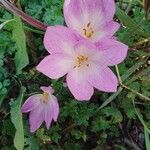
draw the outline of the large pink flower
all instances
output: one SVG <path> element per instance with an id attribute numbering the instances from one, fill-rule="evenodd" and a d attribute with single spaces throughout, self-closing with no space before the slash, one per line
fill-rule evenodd
<path id="1" fill-rule="evenodd" d="M 113 73 L 108 66 L 112 66 L 118 64 L 124 60 L 127 54 L 127 46 L 119 42 L 112 39 L 108 39 L 105 41 L 101 42 L 101 45 L 96 46 L 89 41 L 83 39 L 78 41 L 77 35 L 71 30 L 66 27 L 58 26 L 56 27 L 48 27 L 45 36 L 44 40 L 44 44 L 46 48 L 51 55 L 50 55 L 43 59 L 41 63 L 37 66 L 37 70 L 41 72 L 52 79 L 57 79 L 67 74 L 67 84 L 71 92 L 77 100 L 89 100 L 93 94 L 95 88 L 101 91 L 110 92 L 116 92 L 118 83 L 116 77 Z"/>
<path id="2" fill-rule="evenodd" d="M 45 121 L 47 129 L 49 129 L 50 126 L 53 119 L 56 123 L 58 117 L 59 111 L 59 106 L 57 100 L 57 98 L 53 95 L 52 95 L 54 91 L 53 90 L 51 87 L 41 87 L 41 90 L 45 93 L 41 94 L 37 94 L 30 97 L 29 97 L 23 105 L 22 108 L 22 112 L 26 113 L 30 112 L 29 120 L 30 124 L 30 130 L 31 132 L 35 132 L 41 125 L 43 121 Z"/>
<path id="3" fill-rule="evenodd" d="M 83 37 L 92 41 L 95 43 L 99 42 L 107 38 L 111 38 L 114 34 L 119 28 L 120 25 L 117 22 L 113 21 L 113 19 L 115 12 L 115 4 L 114 0 L 65 0 L 64 9 L 64 14 L 66 23 L 69 28 L 73 29 L 77 32 Z"/>

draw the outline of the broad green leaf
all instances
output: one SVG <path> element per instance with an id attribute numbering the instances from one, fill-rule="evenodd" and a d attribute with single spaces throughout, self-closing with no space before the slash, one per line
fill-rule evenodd
<path id="1" fill-rule="evenodd" d="M 142 27 L 141 28 L 140 23 L 137 23 L 129 16 L 122 10 L 118 7 L 117 6 L 116 14 L 119 19 L 123 24 L 129 28 L 130 31 L 131 29 L 133 33 L 134 32 L 135 34 L 135 32 L 144 37 L 148 37 L 150 35 L 148 33 L 144 31 Z"/>
<path id="2" fill-rule="evenodd" d="M 26 47 L 26 39 L 25 34 L 24 32 L 22 23 L 20 18 L 16 16 L 14 16 L 14 21 L 15 19 L 13 26 L 13 39 L 16 43 L 17 51 L 15 57 L 16 70 L 16 74 L 20 74 L 21 73 L 23 68 L 27 66 L 29 64 L 29 60 Z"/>
<path id="3" fill-rule="evenodd" d="M 23 124 L 22 117 L 21 108 L 20 110 L 22 102 L 25 91 L 26 90 L 25 87 L 22 87 L 20 91 L 20 94 L 16 101 L 12 102 L 11 105 L 11 120 L 14 125 L 14 126 L 16 130 L 15 136 L 14 139 L 14 145 L 17 150 L 23 150 L 24 146 L 24 135 Z"/>
<path id="4" fill-rule="evenodd" d="M 148 131 L 147 131 L 145 127 L 144 130 L 145 140 L 146 150 L 150 150 L 150 139 Z"/>

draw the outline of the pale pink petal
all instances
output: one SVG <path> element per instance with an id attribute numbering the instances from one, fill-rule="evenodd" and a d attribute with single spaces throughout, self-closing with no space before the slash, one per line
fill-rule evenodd
<path id="1" fill-rule="evenodd" d="M 44 110 L 45 112 L 45 118 L 44 118 L 46 125 L 46 126 L 48 130 L 51 124 L 53 115 L 52 117 L 53 113 L 52 115 L 52 106 L 48 104 L 44 104 L 46 105 Z"/>
<path id="2" fill-rule="evenodd" d="M 94 27 L 96 29 L 103 25 L 105 25 L 107 22 L 112 21 L 115 13 L 115 4 L 114 0 L 91 0 L 93 1 L 89 0 L 85 0 L 86 3 L 89 11 L 90 21 Z"/>
<path id="3" fill-rule="evenodd" d="M 101 41 L 106 39 L 107 38 L 111 38 L 119 28 L 120 26 L 120 24 L 116 22 L 112 21 L 108 23 L 103 26 L 100 26 L 95 32 L 95 34 L 93 34 L 92 41 L 98 43 L 96 42 L 101 42 Z"/>
<path id="4" fill-rule="evenodd" d="M 86 25 L 89 23 L 90 23 L 96 28 L 107 22 L 111 21 L 113 18 L 115 11 L 115 4 L 114 0 L 65 0 L 64 7 L 64 12 L 65 20 L 68 26 L 78 31 L 80 30 L 81 26 Z"/>
<path id="5" fill-rule="evenodd" d="M 78 70 L 79 69 L 74 69 L 72 72 L 68 73 L 67 78 L 67 84 L 69 89 L 73 95 L 76 99 L 82 101 L 86 101 L 90 100 L 90 99 L 92 96 L 94 92 L 94 90 L 92 86 L 87 82 L 86 77 L 86 71 L 83 71 L 85 70 L 81 68 L 81 71 L 80 69 Z"/>
<path id="6" fill-rule="evenodd" d="M 75 50 L 76 55 L 85 55 L 91 57 L 96 54 L 100 52 L 99 51 L 95 45 L 91 42 L 87 40 L 80 40 L 75 46 L 74 50 Z"/>
<path id="7" fill-rule="evenodd" d="M 50 85 L 49 87 L 43 86 L 40 87 L 40 88 L 43 92 L 47 92 L 51 94 L 55 93 L 54 92 L 54 90 Z"/>
<path id="8" fill-rule="evenodd" d="M 107 66 L 111 66 L 116 65 L 122 62 L 127 56 L 128 46 L 122 43 L 112 39 L 108 39 L 102 42 L 100 42 L 97 44 L 97 48 L 100 50 L 101 56 L 100 60 L 101 64 L 106 64 Z"/>
<path id="9" fill-rule="evenodd" d="M 50 78 L 55 79 L 57 79 L 63 76 L 74 67 L 74 62 L 72 61 L 73 59 L 68 57 L 61 54 L 53 54 L 51 55 L 50 55 L 44 58 L 37 67 L 37 70 Z"/>
<path id="10" fill-rule="evenodd" d="M 101 91 L 108 92 L 116 92 L 117 90 L 118 82 L 117 78 L 111 70 L 107 67 L 104 68 L 98 67 L 94 68 L 91 69 L 91 74 L 89 74 L 88 79 L 89 83 L 96 88 Z"/>
<path id="11" fill-rule="evenodd" d="M 65 21 L 70 28 L 71 26 L 71 28 L 76 30 L 80 32 L 82 30 L 83 26 L 87 24 L 89 21 L 89 15 L 87 6 L 85 1 L 83 0 L 65 0 L 64 7 L 64 13 Z"/>
<path id="12" fill-rule="evenodd" d="M 62 26 L 57 26 L 53 27 L 51 26 L 47 28 L 44 38 L 44 45 L 47 50 L 50 54 L 57 53 L 63 53 L 67 54 L 72 55 L 73 51 L 73 46 L 77 41 L 78 39 L 76 34 L 70 29 L 66 27 Z"/>
<path id="13" fill-rule="evenodd" d="M 116 9 L 115 4 L 115 0 L 94 0 L 97 1 L 102 1 L 103 2 L 103 6 L 102 10 L 104 11 L 104 16 L 105 18 L 108 22 L 112 20 L 115 14 Z M 100 4 L 99 7 L 101 7 Z"/>
<path id="14" fill-rule="evenodd" d="M 40 105 L 30 112 L 29 118 L 30 126 L 30 132 L 35 132 L 41 125 L 44 120 L 44 107 L 41 106 L 43 106 L 42 102 Z"/>
<path id="15" fill-rule="evenodd" d="M 36 107 L 40 104 L 41 94 L 38 94 L 31 96 L 26 100 L 21 109 L 22 112 L 29 112 L 36 108 Z"/>
<path id="16" fill-rule="evenodd" d="M 52 112 L 53 116 L 52 116 L 55 122 L 56 122 L 59 114 L 59 106 L 57 98 L 53 95 L 51 96 L 51 100 Z"/>
<path id="17" fill-rule="evenodd" d="M 88 61 L 91 62 L 100 62 L 101 57 L 102 57 L 101 53 L 97 47 L 91 42 L 87 40 L 81 40 L 83 41 L 79 41 L 77 45 L 76 43 L 75 50 L 77 57 L 78 55 L 82 55 L 88 57 Z"/>
<path id="18" fill-rule="evenodd" d="M 58 117 L 59 111 L 59 107 L 57 99 L 54 95 L 51 95 L 49 101 L 49 102 L 50 103 L 46 104 L 45 109 L 45 120 L 47 129 L 49 129 L 50 125 L 51 125 L 52 119 L 56 122 Z"/>

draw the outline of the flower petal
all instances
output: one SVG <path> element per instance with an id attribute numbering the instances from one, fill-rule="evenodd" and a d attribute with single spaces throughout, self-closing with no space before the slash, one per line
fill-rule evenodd
<path id="1" fill-rule="evenodd" d="M 53 118 L 56 123 L 58 117 L 59 111 L 59 107 L 57 99 L 54 95 L 51 95 L 50 98 L 49 102 L 45 107 L 45 120 L 47 129 L 49 129 L 49 128 L 51 124 Z"/>
<path id="2" fill-rule="evenodd" d="M 101 64 L 106 64 L 107 66 L 111 66 L 116 65 L 122 62 L 127 56 L 128 46 L 122 43 L 112 39 L 108 39 L 102 42 L 99 42 L 97 45 L 97 47 L 100 51 L 102 57 L 100 59 Z"/>
<path id="3" fill-rule="evenodd" d="M 46 126 L 48 130 L 50 126 L 52 121 L 52 106 L 48 104 L 47 103 L 44 110 L 45 112 L 45 118 L 44 118 L 46 125 Z"/>
<path id="4" fill-rule="evenodd" d="M 40 103 L 41 94 L 38 94 L 31 96 L 26 100 L 21 109 L 23 113 L 24 112 L 29 112 L 36 108 Z"/>
<path id="5" fill-rule="evenodd" d="M 99 27 L 93 36 L 92 41 L 97 43 L 107 38 L 111 38 L 119 28 L 120 26 L 120 24 L 114 21 L 112 21 L 108 23 L 103 26 Z"/>
<path id="6" fill-rule="evenodd" d="M 78 31 L 79 31 L 82 25 L 83 28 L 83 25 L 87 25 L 89 22 L 97 28 L 98 27 L 103 24 L 112 20 L 115 12 L 115 4 L 114 0 L 77 0 L 65 0 L 64 7 L 64 12 L 65 20 L 68 26 Z"/>
<path id="7" fill-rule="evenodd" d="M 83 101 L 86 100 L 84 101 L 90 100 L 90 99 L 92 96 L 94 92 L 94 90 L 92 86 L 87 82 L 86 77 L 86 71 L 84 72 L 80 70 L 76 69 L 75 68 L 72 72 L 68 73 L 67 78 L 67 83 L 68 87 L 73 95 L 77 100 Z"/>
<path id="8" fill-rule="evenodd" d="M 54 90 L 50 85 L 49 87 L 43 86 L 40 87 L 40 88 L 43 92 L 47 92 L 51 94 L 55 93 L 54 92 Z"/>
<path id="9" fill-rule="evenodd" d="M 90 61 L 95 62 L 99 62 L 102 56 L 101 53 L 95 45 L 96 44 L 94 44 L 91 42 L 87 40 L 84 40 L 80 41 L 76 44 L 75 49 L 76 54 L 77 56 L 80 55 L 87 56 L 89 61 L 92 62 Z"/>
<path id="10" fill-rule="evenodd" d="M 44 120 L 44 108 L 42 102 L 40 105 L 30 112 L 29 118 L 30 126 L 30 132 L 35 132 L 41 125 Z"/>
<path id="11" fill-rule="evenodd" d="M 44 58 L 37 67 L 37 70 L 50 78 L 55 79 L 57 79 L 65 75 L 68 71 L 74 67 L 74 62 L 71 60 L 74 60 L 70 58 L 61 54 L 54 54 L 50 55 Z"/>
<path id="12" fill-rule="evenodd" d="M 88 9 L 89 13 L 90 21 L 93 25 L 96 29 L 97 28 L 102 25 L 106 24 L 107 22 L 112 21 L 115 13 L 115 4 L 114 0 L 91 0 L 93 1 L 89 0 L 86 0 L 86 2 Z"/>
<path id="13" fill-rule="evenodd" d="M 82 29 L 83 25 L 87 24 L 89 21 L 89 15 L 87 11 L 87 7 L 85 2 L 82 0 L 65 0 L 64 7 L 64 15 L 66 24 L 73 29 L 74 29 L 80 32 Z"/>
<path id="14" fill-rule="evenodd" d="M 57 53 L 64 53 L 69 54 L 69 55 L 73 53 L 73 45 L 76 43 L 77 39 L 78 39 L 76 34 L 70 29 L 66 27 L 60 26 L 51 27 L 53 26 L 49 27 L 48 27 L 45 34 L 44 39 L 44 45 L 46 49 L 47 49 L 50 54 Z"/>
<path id="15" fill-rule="evenodd" d="M 99 69 L 97 68 L 98 69 L 92 68 L 94 69 L 90 71 L 93 72 L 89 75 L 88 80 L 90 84 L 96 88 L 101 91 L 108 92 L 116 92 L 117 90 L 118 82 L 117 78 L 114 74 L 108 67 L 102 68 L 99 67 Z"/>
<path id="16" fill-rule="evenodd" d="M 51 100 L 52 112 L 53 116 L 52 116 L 55 122 L 56 122 L 59 114 L 59 106 L 57 98 L 53 95 L 51 96 Z"/>

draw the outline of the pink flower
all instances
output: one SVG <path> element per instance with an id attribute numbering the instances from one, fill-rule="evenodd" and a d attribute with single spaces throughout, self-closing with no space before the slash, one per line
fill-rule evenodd
<path id="1" fill-rule="evenodd" d="M 58 117 L 59 111 L 59 107 L 57 99 L 54 95 L 52 95 L 54 91 L 53 90 L 51 87 L 44 87 L 44 86 L 40 89 L 45 93 L 41 94 L 37 94 L 30 97 L 29 97 L 23 105 L 22 107 L 22 111 L 23 113 L 27 113 L 30 112 L 29 118 L 30 128 L 30 132 L 34 132 L 41 126 L 42 122 L 44 122 L 45 121 L 47 129 L 49 129 L 50 126 L 53 119 L 56 123 Z"/>
<path id="2" fill-rule="evenodd" d="M 113 21 L 113 19 L 115 12 L 115 1 L 113 0 L 65 0 L 64 9 L 64 14 L 66 23 L 69 28 L 73 29 L 77 32 L 83 37 L 92 41 L 95 43 L 99 42 L 107 38 L 111 38 L 114 34 L 119 28 L 120 26 L 118 22 Z"/>
<path id="3" fill-rule="evenodd" d="M 48 27 L 45 36 L 44 40 L 44 44 L 46 48 L 51 55 L 50 55 L 43 59 L 41 63 L 37 66 L 37 70 L 44 74 L 52 79 L 57 79 L 67 74 L 66 82 L 67 80 L 67 85 L 71 92 L 77 100 L 89 100 L 93 94 L 95 88 L 101 91 L 110 92 L 116 92 L 118 83 L 117 78 L 109 68 L 108 66 L 112 66 L 118 64 L 124 60 L 127 54 L 127 46 L 113 39 L 108 39 L 102 42 L 97 47 L 88 40 L 78 40 L 78 35 L 74 33 L 75 32 L 70 29 L 66 27 L 58 26 L 56 27 Z"/>

